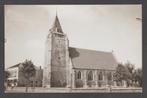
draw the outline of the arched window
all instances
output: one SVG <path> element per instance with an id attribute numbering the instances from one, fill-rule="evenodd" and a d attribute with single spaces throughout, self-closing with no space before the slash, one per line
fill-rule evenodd
<path id="1" fill-rule="evenodd" d="M 88 74 L 88 81 L 93 80 L 93 72 L 91 70 Z"/>
<path id="2" fill-rule="evenodd" d="M 101 71 L 98 76 L 98 80 L 103 80 L 103 75 Z"/>
<path id="3" fill-rule="evenodd" d="M 112 73 L 110 72 L 107 74 L 108 80 L 112 80 Z"/>
<path id="4" fill-rule="evenodd" d="M 77 74 L 77 79 L 81 79 L 81 72 L 79 70 Z"/>

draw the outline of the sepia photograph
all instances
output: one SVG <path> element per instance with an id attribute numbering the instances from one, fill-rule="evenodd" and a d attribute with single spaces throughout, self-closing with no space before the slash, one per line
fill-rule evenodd
<path id="1" fill-rule="evenodd" d="M 142 71 L 142 4 L 134 4 L 120 5 L 118 4 L 112 5 L 107 4 L 107 5 L 4 5 L 5 33 L 4 37 L 5 41 L 4 45 L 5 51 L 4 86 L 5 93 L 142 93 L 143 86 Z"/>

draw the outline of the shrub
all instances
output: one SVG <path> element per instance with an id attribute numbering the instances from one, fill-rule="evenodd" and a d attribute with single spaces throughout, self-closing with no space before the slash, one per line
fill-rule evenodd
<path id="1" fill-rule="evenodd" d="M 67 84 L 65 81 L 62 85 L 62 87 L 65 87 Z"/>
<path id="2" fill-rule="evenodd" d="M 113 85 L 113 81 L 108 81 L 108 85 Z"/>
<path id="3" fill-rule="evenodd" d="M 96 85 L 95 81 L 88 81 L 87 84 L 90 88 L 91 87 L 95 85 Z"/>
<path id="4" fill-rule="evenodd" d="M 98 86 L 101 87 L 107 84 L 103 81 L 98 81 Z"/>
<path id="5" fill-rule="evenodd" d="M 79 87 L 83 87 L 83 81 L 79 79 L 77 79 L 76 82 L 76 87 L 78 88 Z"/>
<path id="6" fill-rule="evenodd" d="M 67 83 L 59 80 L 57 81 L 51 81 L 51 86 L 54 87 L 64 87 L 68 84 Z"/>
<path id="7" fill-rule="evenodd" d="M 61 87 L 61 82 L 59 81 L 51 81 L 51 86 L 54 87 Z"/>

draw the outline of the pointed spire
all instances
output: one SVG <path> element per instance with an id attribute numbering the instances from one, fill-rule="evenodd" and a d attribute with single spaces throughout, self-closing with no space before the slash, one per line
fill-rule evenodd
<path id="1" fill-rule="evenodd" d="M 57 15 L 57 11 L 56 10 L 56 15 L 55 20 L 53 24 L 52 31 L 57 31 L 55 32 L 63 33 L 59 20 Z"/>

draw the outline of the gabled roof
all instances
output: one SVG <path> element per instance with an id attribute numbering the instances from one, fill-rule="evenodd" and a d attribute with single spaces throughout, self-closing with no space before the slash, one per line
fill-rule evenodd
<path id="1" fill-rule="evenodd" d="M 117 66 L 118 63 L 117 62 L 113 54 L 111 53 L 113 52 L 105 52 L 92 50 L 84 49 L 69 47 L 69 55 L 70 55 L 73 67 L 74 68 L 90 69 L 102 69 L 111 70 L 115 70 Z"/>
<path id="2" fill-rule="evenodd" d="M 19 66 L 23 64 L 23 63 L 19 63 L 17 64 L 7 68 L 8 69 L 12 68 L 21 67 Z M 35 69 L 37 70 L 42 69 L 41 66 L 36 66 L 35 64 Z"/>

